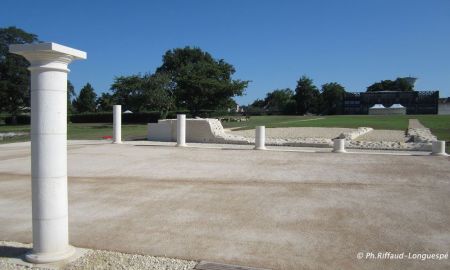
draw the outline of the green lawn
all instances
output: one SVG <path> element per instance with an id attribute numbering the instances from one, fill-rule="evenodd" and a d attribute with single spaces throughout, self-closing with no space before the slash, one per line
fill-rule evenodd
<path id="1" fill-rule="evenodd" d="M 112 124 L 108 123 L 103 124 L 68 124 L 68 140 L 74 140 L 76 139 L 81 140 L 91 140 L 102 139 L 103 136 L 112 136 Z M 146 137 L 147 131 L 147 124 L 128 124 L 126 125 L 122 125 L 122 136 L 124 140 L 142 139 Z M 3 125 L 0 128 L 0 132 L 29 132 L 30 128 L 28 125 L 7 126 Z M 29 136 L 21 136 L 10 139 L 6 139 L 0 142 L 1 143 L 8 143 L 13 142 L 26 141 L 30 139 Z"/>
<path id="2" fill-rule="evenodd" d="M 258 125 L 264 125 L 269 128 L 274 127 L 341 127 L 346 128 L 369 127 L 376 129 L 382 129 L 405 130 L 408 126 L 408 118 L 416 118 L 416 116 L 379 116 L 357 115 L 342 115 L 338 116 L 252 116 L 248 122 L 238 122 L 224 123 L 224 127 L 239 127 L 239 129 L 252 129 Z"/>

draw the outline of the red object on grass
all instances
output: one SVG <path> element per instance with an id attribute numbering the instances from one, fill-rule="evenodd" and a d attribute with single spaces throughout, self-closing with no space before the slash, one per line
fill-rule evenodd
<path id="1" fill-rule="evenodd" d="M 102 136 L 103 139 L 112 139 L 112 136 Z"/>

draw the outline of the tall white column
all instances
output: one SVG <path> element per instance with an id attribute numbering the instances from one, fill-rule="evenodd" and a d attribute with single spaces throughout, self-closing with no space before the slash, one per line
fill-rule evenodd
<path id="1" fill-rule="evenodd" d="M 255 145 L 254 149 L 257 150 L 266 150 L 265 143 L 265 126 L 256 126 L 255 133 Z"/>
<path id="2" fill-rule="evenodd" d="M 176 146 L 181 147 L 185 147 L 186 145 L 186 115 L 184 114 L 178 114 L 177 117 L 177 142 Z"/>
<path id="3" fill-rule="evenodd" d="M 431 155 L 442 156 L 446 156 L 449 154 L 446 154 L 445 149 L 445 141 L 433 141 L 432 144 L 432 151 Z"/>
<path id="4" fill-rule="evenodd" d="M 338 153 L 346 153 L 345 146 L 345 139 L 334 139 L 333 144 L 333 151 L 331 152 Z"/>
<path id="5" fill-rule="evenodd" d="M 121 105 L 113 105 L 113 143 L 119 144 L 122 143 L 121 136 L 121 116 L 122 114 Z"/>
<path id="6" fill-rule="evenodd" d="M 69 245 L 68 228 L 68 203 L 67 180 L 67 82 L 68 64 L 72 61 L 78 59 L 86 59 L 86 53 L 81 51 L 53 43 L 41 43 L 37 44 L 16 44 L 9 47 L 10 52 L 24 56 L 30 62 L 31 84 L 31 163 L 32 185 L 32 208 L 33 250 L 25 256 L 27 260 L 34 263 L 47 263 L 62 260 L 73 255 L 75 249 Z"/>

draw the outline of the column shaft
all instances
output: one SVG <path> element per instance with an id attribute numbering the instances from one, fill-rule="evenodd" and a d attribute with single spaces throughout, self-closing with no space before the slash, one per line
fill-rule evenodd
<path id="1" fill-rule="evenodd" d="M 113 143 L 120 143 L 122 142 L 121 137 L 121 116 L 122 112 L 121 109 L 121 105 L 114 105 L 113 108 Z"/>
<path id="2" fill-rule="evenodd" d="M 176 146 L 182 147 L 186 146 L 186 115 L 184 114 L 178 114 L 177 117 L 177 144 Z"/>
<path id="3" fill-rule="evenodd" d="M 265 144 L 265 126 L 257 126 L 255 130 L 255 145 L 254 149 L 257 150 L 264 150 L 266 149 Z"/>

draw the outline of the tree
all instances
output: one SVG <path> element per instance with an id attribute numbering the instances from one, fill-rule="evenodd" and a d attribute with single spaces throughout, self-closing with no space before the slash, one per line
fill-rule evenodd
<path id="1" fill-rule="evenodd" d="M 116 77 L 111 89 L 113 92 L 113 98 L 118 104 L 122 104 L 125 108 L 134 111 L 144 111 L 142 110 L 159 111 L 165 113 L 174 108 L 175 101 L 174 103 L 173 93 L 174 85 L 170 75 L 162 72 L 154 74 L 149 74 L 142 76 L 140 74 L 136 75 Z"/>
<path id="2" fill-rule="evenodd" d="M 323 85 L 321 91 L 322 109 L 321 111 L 325 114 L 340 114 L 342 113 L 342 109 L 343 97 L 345 92 L 345 88 L 339 84 L 335 82 L 331 82 L 333 83 L 327 83 Z"/>
<path id="3" fill-rule="evenodd" d="M 124 110 L 130 110 L 134 112 L 139 111 L 145 102 L 142 99 L 142 90 L 144 81 L 142 76 L 139 74 L 135 75 L 127 76 L 120 76 L 115 78 L 113 83 L 111 87 L 113 94 L 114 99 L 117 104 L 121 104 Z"/>
<path id="4" fill-rule="evenodd" d="M 92 86 L 88 83 L 80 90 L 80 92 L 78 97 L 74 102 L 74 106 L 77 111 L 77 112 L 81 113 L 88 112 L 95 112 L 96 108 L 96 96 L 97 96 Z"/>
<path id="5" fill-rule="evenodd" d="M 163 114 L 167 114 L 168 111 L 175 108 L 175 102 L 173 94 L 174 84 L 169 74 L 163 73 L 161 72 L 150 75 L 147 75 L 144 77 L 143 90 L 142 94 L 144 102 L 143 109 L 147 110 L 156 111 L 161 111 Z"/>
<path id="6" fill-rule="evenodd" d="M 386 91 L 412 91 L 414 90 L 414 86 L 408 78 L 404 78 L 398 77 L 395 81 L 389 80 L 383 80 L 379 82 L 377 82 L 367 87 L 367 92 Z"/>
<path id="7" fill-rule="evenodd" d="M 235 96 L 242 96 L 249 81 L 233 80 L 232 76 L 235 72 L 234 67 L 226 62 L 222 59 L 218 60 L 214 59 L 209 53 L 203 51 L 199 48 L 184 47 L 167 51 L 163 57 L 163 63 L 156 71 L 156 73 L 164 73 L 169 75 L 175 87 L 173 92 L 176 104 L 178 108 L 185 108 L 196 114 L 201 110 L 208 109 L 213 110 L 222 109 L 226 109 L 230 103 L 230 99 Z"/>
<path id="8" fill-rule="evenodd" d="M 108 93 L 102 93 L 102 94 L 96 101 L 96 105 L 97 111 L 106 112 L 111 112 L 113 109 L 113 105 L 115 104 L 113 95 L 112 95 Z"/>
<path id="9" fill-rule="evenodd" d="M 251 104 L 249 105 L 252 107 L 259 108 L 263 108 L 267 105 L 266 104 L 265 100 L 261 99 L 257 99 Z"/>
<path id="10" fill-rule="evenodd" d="M 267 93 L 266 97 L 264 101 L 265 105 L 265 108 L 269 110 L 269 111 L 278 112 L 285 114 L 295 114 L 296 108 L 294 97 L 294 93 L 291 89 L 287 88 L 285 89 L 277 89 L 271 92 Z"/>
<path id="11" fill-rule="evenodd" d="M 67 109 L 68 113 L 73 113 L 74 111 L 73 105 L 72 104 L 72 100 L 76 95 L 74 88 L 74 87 L 70 81 L 69 79 L 67 82 Z"/>
<path id="12" fill-rule="evenodd" d="M 312 113 L 317 113 L 319 104 L 319 97 L 320 93 L 316 86 L 313 84 L 313 80 L 308 77 L 304 75 L 297 81 L 297 86 L 295 90 L 295 97 L 297 108 L 297 113 L 301 114 Z"/>
<path id="13" fill-rule="evenodd" d="M 14 27 L 9 27 L 7 28 L 0 28 L 0 111 L 7 112 L 13 115 L 13 121 L 18 114 L 26 107 L 30 106 L 30 77 L 27 68 L 29 66 L 29 62 L 24 57 L 14 54 L 10 54 L 8 46 L 11 44 L 22 44 L 38 42 L 38 37 L 34 34 L 28 33 L 21 29 Z"/>

